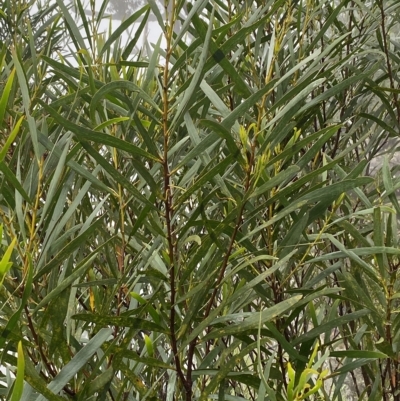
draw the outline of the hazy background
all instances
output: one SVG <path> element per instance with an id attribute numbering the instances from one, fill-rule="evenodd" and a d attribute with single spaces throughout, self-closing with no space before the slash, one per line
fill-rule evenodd
<path id="1" fill-rule="evenodd" d="M 122 21 L 128 18 L 142 7 L 149 3 L 147 0 L 109 0 L 108 4 L 100 25 L 101 30 L 105 35 L 106 39 L 108 37 L 118 28 Z M 151 44 L 157 42 L 162 34 L 162 31 L 153 12 L 150 13 L 147 24 L 139 41 L 138 47 L 141 47 L 146 41 L 149 45 L 151 50 Z M 141 21 L 141 17 L 137 22 L 132 25 L 123 36 L 126 40 L 130 37 L 134 35 L 136 29 L 139 25 Z M 88 0 L 83 2 L 85 13 L 89 18 L 93 16 L 93 11 L 91 8 L 91 1 Z M 103 0 L 93 0 L 94 8 L 94 15 L 97 16 L 103 3 Z M 165 16 L 165 11 L 163 1 L 153 0 L 154 3 L 158 8 L 163 17 Z M 75 18 L 79 26 L 80 18 L 75 7 L 72 5 L 72 10 Z M 175 29 L 179 31 L 180 24 L 177 22 Z M 183 19 L 186 15 L 182 15 Z"/>

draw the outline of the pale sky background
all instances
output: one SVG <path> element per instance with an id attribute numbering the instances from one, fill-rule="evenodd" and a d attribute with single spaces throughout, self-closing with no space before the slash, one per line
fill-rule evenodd
<path id="1" fill-rule="evenodd" d="M 102 32 L 106 33 L 105 37 L 106 39 L 118 28 L 121 23 L 121 21 L 124 16 L 111 10 L 116 6 L 120 8 L 120 10 L 126 10 L 125 18 L 130 16 L 134 12 L 135 12 L 147 4 L 147 1 L 133 0 L 109 0 L 107 11 L 106 13 L 109 17 L 103 19 L 100 26 Z M 142 47 L 145 38 L 149 44 L 157 42 L 162 34 L 162 31 L 153 13 L 151 12 L 149 17 L 149 21 L 143 32 L 142 36 L 138 43 L 139 47 Z M 122 36 L 123 40 L 128 40 L 129 36 L 133 36 L 135 29 L 140 25 L 140 18 L 139 22 L 132 24 L 129 29 Z M 90 6 L 90 0 L 83 0 L 83 5 L 89 17 L 91 15 Z M 95 0 L 95 6 L 96 12 L 100 10 L 103 0 Z M 159 5 L 160 12 L 164 15 L 164 8 L 160 0 L 155 2 Z M 73 14 L 79 26 L 81 22 L 77 15 Z M 111 20 L 112 32 L 109 32 L 110 28 L 110 18 Z M 123 6 L 127 3 L 127 7 Z M 81 34 L 84 34 L 83 29 Z"/>
<path id="2" fill-rule="evenodd" d="M 154 13 L 150 13 L 152 21 L 148 23 L 144 31 L 146 38 L 149 43 L 156 43 L 162 33 L 161 29 L 158 24 L 154 17 Z M 107 10 L 107 14 L 112 16 L 111 27 L 114 32 L 119 26 L 123 17 L 123 16 L 111 11 L 112 5 L 116 3 L 121 0 L 109 0 L 109 6 Z M 110 30 L 110 18 L 104 18 L 101 24 L 101 27 L 105 33 Z M 135 0 L 130 0 L 129 3 L 130 6 L 135 8 L 135 12 L 136 11 L 143 7 L 146 2 L 142 3 Z M 101 6 L 103 2 L 102 0 L 95 0 L 95 5 L 96 11 L 99 11 Z M 84 2 L 84 6 L 86 10 L 90 13 L 90 6 L 88 0 Z M 134 33 L 134 29 L 138 27 L 140 22 L 134 24 L 130 26 L 130 31 Z M 129 30 L 122 36 L 127 40 L 129 36 Z M 130 16 L 132 14 L 128 8 L 126 16 Z M 142 34 L 142 38 L 139 42 L 142 46 L 144 38 Z M 112 33 L 106 33 L 106 39 L 110 34 Z M 126 2 L 121 1 L 122 5 Z"/>

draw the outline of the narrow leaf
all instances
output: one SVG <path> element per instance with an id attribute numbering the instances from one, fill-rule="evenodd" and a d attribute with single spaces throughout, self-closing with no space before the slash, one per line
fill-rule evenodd
<path id="1" fill-rule="evenodd" d="M 19 341 L 18 344 L 18 351 L 17 368 L 17 372 L 15 380 L 12 394 L 11 399 L 10 401 L 18 401 L 21 399 L 23 391 L 24 383 L 25 362 L 23 350 L 21 341 Z"/>
<path id="2" fill-rule="evenodd" d="M 9 99 L 10 92 L 13 84 L 16 71 L 17 70 L 13 69 L 9 77 L 8 77 L 6 85 L 4 87 L 3 92 L 0 99 L 0 126 L 4 126 L 4 118 L 6 110 L 6 109 Z"/>
<path id="3" fill-rule="evenodd" d="M 87 313 L 88 314 L 77 314 L 72 316 L 73 319 L 79 320 L 83 321 L 97 324 L 100 326 L 107 326 L 111 325 L 119 327 L 129 327 L 138 330 L 146 330 L 153 331 L 161 333 L 169 333 L 169 330 L 166 329 L 157 324 L 143 319 L 130 317 L 131 316 L 107 316 L 91 314 Z"/>
<path id="4" fill-rule="evenodd" d="M 76 354 L 67 365 L 65 365 L 59 373 L 51 382 L 48 386 L 48 389 L 54 393 L 60 392 L 63 388 L 70 380 L 73 376 L 77 374 L 80 370 L 88 361 L 93 355 L 104 343 L 108 339 L 112 332 L 112 329 L 108 328 L 103 328 L 80 350 Z M 43 396 L 39 396 L 36 401 L 46 401 L 46 398 Z"/>
<path id="5" fill-rule="evenodd" d="M 213 330 L 202 339 L 205 341 L 211 338 L 218 338 L 229 335 L 237 335 L 244 331 L 257 329 L 259 325 L 260 315 L 258 312 L 254 312 L 251 316 L 245 319 L 238 324 L 233 324 L 221 329 Z M 262 323 L 267 322 L 285 313 L 297 304 L 302 297 L 301 295 L 297 295 L 299 296 L 294 296 L 271 307 L 261 312 L 261 319 Z"/>

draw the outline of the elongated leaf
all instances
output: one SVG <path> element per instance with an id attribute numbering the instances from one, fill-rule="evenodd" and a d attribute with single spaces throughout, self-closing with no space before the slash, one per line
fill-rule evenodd
<path id="1" fill-rule="evenodd" d="M 217 175 L 225 171 L 225 170 L 232 161 L 232 157 L 230 155 L 197 180 L 195 184 L 191 186 L 191 188 L 184 193 L 182 195 L 177 201 L 177 205 L 181 204 L 195 192 L 200 188 L 207 182 L 213 178 Z"/>
<path id="2" fill-rule="evenodd" d="M 379 254 L 400 255 L 400 249 L 396 248 L 381 246 L 373 246 L 369 247 L 362 247 L 354 249 L 347 250 L 358 256 L 370 256 L 375 254 Z M 331 259 L 347 257 L 349 255 L 343 251 L 339 251 L 331 253 L 321 256 L 317 257 L 311 260 L 312 262 L 316 262 L 324 260 L 329 260 Z"/>
<path id="3" fill-rule="evenodd" d="M 6 251 L 2 257 L 0 261 L 0 286 L 2 284 L 6 274 L 12 266 L 12 262 L 9 261 L 11 257 L 12 252 L 16 244 L 17 240 L 18 239 L 14 238 L 9 246 L 8 246 Z"/>
<path id="4" fill-rule="evenodd" d="M 7 337 L 13 330 L 19 321 L 20 320 L 20 316 L 26 305 L 30 296 L 32 289 L 33 268 L 32 263 L 32 258 L 28 253 L 28 270 L 23 295 L 20 304 L 19 308 L 17 310 L 11 317 L 2 331 L 0 338 L 0 349 L 3 349 Z"/>
<path id="5" fill-rule="evenodd" d="M 353 371 L 358 368 L 367 364 L 371 362 L 377 358 L 360 358 L 355 361 L 347 363 L 343 366 L 334 372 L 333 375 L 338 375 Z"/>
<path id="6" fill-rule="evenodd" d="M 322 202 L 333 202 L 339 195 L 348 191 L 356 187 L 364 185 L 371 183 L 371 178 L 367 177 L 360 177 L 355 180 L 346 180 L 327 186 L 323 188 L 317 189 L 305 195 L 300 198 L 302 200 L 314 200 Z"/>
<path id="7" fill-rule="evenodd" d="M 101 392 L 103 390 L 107 388 L 107 384 L 109 384 L 114 376 L 115 374 L 114 370 L 111 368 L 109 368 L 106 370 L 94 379 L 90 384 L 88 388 L 87 395 L 91 395 L 97 392 Z"/>
<path id="8" fill-rule="evenodd" d="M 12 187 L 14 187 L 18 192 L 24 199 L 28 204 L 31 203 L 31 200 L 21 184 L 17 178 L 7 165 L 3 162 L 4 163 L 0 163 L 0 171 L 4 172 L 5 177 Z"/>
<path id="9" fill-rule="evenodd" d="M 99 57 L 100 56 L 102 56 L 105 52 L 109 50 L 112 43 L 119 39 L 122 35 L 141 15 L 147 11 L 150 7 L 149 5 L 145 5 L 145 6 L 141 8 L 137 11 L 131 15 L 124 21 L 119 25 L 119 26 L 112 34 L 104 44 L 100 51 Z"/>
<path id="10" fill-rule="evenodd" d="M 83 49 L 86 50 L 86 46 L 83 38 L 78 27 L 75 22 L 71 15 L 70 11 L 62 0 L 56 0 L 57 3 L 61 10 L 62 14 L 65 19 L 70 30 L 72 34 L 71 37 L 72 37 L 74 41 L 76 41 L 79 46 L 77 50 Z"/>
<path id="11" fill-rule="evenodd" d="M 125 363 L 121 362 L 120 361 L 117 365 L 118 367 L 124 374 L 128 379 L 130 383 L 134 386 L 135 390 L 143 397 L 145 397 L 148 393 L 148 387 L 144 384 L 143 380 L 128 367 Z M 172 374 L 174 373 L 173 371 Z"/>
<path id="12" fill-rule="evenodd" d="M 96 131 L 100 131 L 104 128 L 111 125 L 117 124 L 117 123 L 129 120 L 129 117 L 117 117 L 104 122 L 100 124 L 93 129 Z"/>
<path id="13" fill-rule="evenodd" d="M 282 182 L 287 181 L 291 179 L 297 175 L 300 169 L 297 165 L 291 166 L 287 169 L 282 171 L 269 180 L 265 183 L 260 186 L 254 191 L 251 194 L 249 198 L 257 197 L 266 193 L 273 188 L 279 186 Z"/>
<path id="14" fill-rule="evenodd" d="M 201 1 L 196 1 L 191 8 L 190 11 L 185 20 L 179 31 L 178 35 L 174 38 L 174 42 L 172 46 L 173 49 L 179 42 L 185 34 L 189 29 L 190 25 L 192 22 L 193 18 L 196 14 L 200 14 L 203 8 L 208 4 L 208 0 L 199 0 Z M 209 26 L 212 26 L 211 22 Z"/>
<path id="15" fill-rule="evenodd" d="M 71 130 L 77 137 L 78 139 L 82 139 L 92 141 L 99 144 L 111 146 L 122 150 L 132 154 L 133 155 L 140 156 L 148 158 L 152 160 L 159 161 L 158 157 L 151 155 L 151 154 L 132 144 L 118 138 L 108 135 L 97 132 L 78 125 L 66 119 L 56 112 L 55 110 L 43 103 L 41 104 L 47 112 L 60 124 L 67 129 Z"/>
<path id="16" fill-rule="evenodd" d="M 365 75 L 359 74 L 360 75 L 353 76 L 349 78 L 342 81 L 336 85 L 330 88 L 314 98 L 299 110 L 298 114 L 300 114 L 306 110 L 331 97 L 336 95 L 355 83 L 363 79 Z"/>
<path id="17" fill-rule="evenodd" d="M 242 77 L 238 73 L 234 67 L 225 55 L 223 51 L 211 40 L 209 44 L 209 48 L 213 55 L 213 63 L 216 62 L 221 66 L 232 79 L 235 83 L 235 86 L 239 93 L 245 97 L 251 96 L 251 93 Z M 192 21 L 197 31 L 202 38 L 204 42 L 206 42 L 207 34 L 207 30 L 203 21 L 200 20 L 198 16 L 194 13 Z M 208 71 L 210 63 L 209 62 L 205 64 L 205 71 Z"/>
<path id="18" fill-rule="evenodd" d="M 95 186 L 100 189 L 104 190 L 108 193 L 116 193 L 112 189 L 108 187 L 101 181 L 75 161 L 71 160 L 67 160 L 66 164 L 73 170 L 75 171 L 81 176 L 85 178 Z M 57 145 L 55 145 L 45 137 L 42 135 L 40 135 L 39 138 L 40 143 L 44 145 L 46 149 L 54 153 L 55 157 L 61 157 L 62 151 Z M 0 162 L 0 170 L 2 166 Z"/>
<path id="19" fill-rule="evenodd" d="M 92 99 L 90 106 L 90 113 L 92 121 L 95 121 L 94 115 L 97 106 L 101 99 L 107 95 L 107 94 L 117 90 L 127 90 L 137 92 L 140 97 L 145 101 L 155 108 L 157 111 L 161 113 L 161 111 L 158 106 L 149 95 L 145 92 L 137 85 L 128 81 L 121 80 L 117 81 L 111 82 L 101 87 L 95 94 Z"/>
<path id="20" fill-rule="evenodd" d="M 95 233 L 98 228 L 102 223 L 102 219 L 100 217 L 95 223 L 91 224 L 86 230 L 75 238 L 70 242 L 51 260 L 42 268 L 36 273 L 34 277 L 34 281 L 38 280 L 42 276 L 50 271 L 64 261 L 64 258 L 70 255 L 74 251 L 79 248 L 82 243 L 94 233 Z"/>
<path id="21" fill-rule="evenodd" d="M 4 126 L 5 125 L 3 120 L 5 115 L 6 109 L 9 99 L 10 93 L 14 80 L 16 70 L 14 69 L 13 69 L 9 77 L 8 76 L 7 82 L 3 90 L 0 100 L 0 126 Z"/>
<path id="22" fill-rule="evenodd" d="M 203 152 L 204 152 L 211 147 L 215 146 L 215 145 L 219 138 L 217 134 L 216 133 L 212 133 L 207 136 L 208 137 L 203 138 L 200 143 L 189 152 L 188 153 L 177 166 L 176 168 L 179 168 L 186 164 L 187 164 L 187 162 L 196 158 L 197 157 L 201 156 Z"/>
<path id="23" fill-rule="evenodd" d="M 141 194 L 131 182 L 116 169 L 112 166 L 97 152 L 89 145 L 83 142 L 82 145 L 86 150 L 88 154 L 92 156 L 107 173 L 111 175 L 113 179 L 117 182 L 123 187 L 127 189 L 135 198 L 139 200 L 143 203 L 147 205 L 151 209 L 155 209 L 155 207 L 145 196 Z"/>
<path id="24" fill-rule="evenodd" d="M 194 74 L 192 78 L 189 86 L 184 93 L 183 98 L 178 100 L 178 107 L 175 115 L 171 124 L 170 129 L 173 129 L 175 125 L 181 118 L 185 113 L 192 102 L 191 100 L 193 99 L 196 93 L 197 88 L 205 73 L 204 68 L 208 55 L 208 51 L 211 38 L 213 24 L 214 14 L 213 10 L 210 17 L 210 21 L 205 38 L 204 39 L 203 48 Z"/>
<path id="25" fill-rule="evenodd" d="M 175 370 L 173 366 L 167 363 L 165 363 L 155 358 L 147 357 L 142 357 L 135 352 L 124 349 L 120 349 L 117 348 L 113 349 L 116 353 L 120 353 L 123 358 L 125 358 L 144 364 L 145 366 L 158 367 L 165 369 L 171 370 Z"/>
<path id="26" fill-rule="evenodd" d="M 17 368 L 17 372 L 13 388 L 12 396 L 11 397 L 11 401 L 20 401 L 22 395 L 23 389 L 24 378 L 25 366 L 25 359 L 23 350 L 22 343 L 23 342 L 19 341 L 18 346 L 18 355 Z"/>
<path id="27" fill-rule="evenodd" d="M 231 128 L 237 120 L 250 110 L 253 106 L 269 92 L 270 92 L 276 83 L 276 80 L 271 80 L 268 84 L 258 91 L 250 96 L 233 110 L 230 114 L 223 119 L 221 126 L 227 129 Z"/>
<path id="28" fill-rule="evenodd" d="M 10 147 L 14 141 L 19 132 L 19 130 L 23 120 L 22 116 L 17 122 L 14 127 L 3 147 L 0 152 L 0 163 L 3 161 Z"/>
<path id="29" fill-rule="evenodd" d="M 73 376 L 77 374 L 80 370 L 88 361 L 93 355 L 103 344 L 109 337 L 113 331 L 109 328 L 103 328 L 74 356 L 68 364 L 63 367 L 63 368 L 59 373 L 52 381 L 48 386 L 49 390 L 57 394 L 69 381 Z M 36 399 L 36 401 L 44 401 L 47 399 L 43 396 L 41 396 Z"/>
<path id="30" fill-rule="evenodd" d="M 46 381 L 39 375 L 30 359 L 26 358 L 25 363 L 25 381 L 34 389 L 40 394 L 44 395 L 43 400 L 56 401 L 61 401 L 66 400 L 62 397 L 57 395 L 52 391 L 48 389 Z M 22 401 L 30 401 L 30 398 L 26 398 L 24 394 L 29 394 L 24 392 L 22 397 Z M 36 401 L 39 397 L 43 397 L 41 396 L 36 397 Z"/>
<path id="31" fill-rule="evenodd" d="M 50 302 L 56 300 L 59 295 L 67 288 L 78 279 L 82 277 L 91 266 L 91 264 L 96 255 L 96 253 L 100 251 L 101 247 L 100 246 L 97 250 L 90 255 L 81 263 L 77 266 L 71 274 L 60 283 L 50 292 L 42 299 L 36 307 L 33 312 L 35 313 Z"/>
<path id="32" fill-rule="evenodd" d="M 330 356 L 333 357 L 344 358 L 342 357 L 355 358 L 385 358 L 389 357 L 385 354 L 381 352 L 376 351 L 360 350 L 348 350 L 344 351 L 334 351 L 330 352 Z"/>
<path id="33" fill-rule="evenodd" d="M 222 337 L 228 335 L 237 335 L 244 331 L 258 328 L 260 318 L 259 313 L 253 312 L 250 317 L 246 318 L 241 323 L 237 324 L 233 324 L 221 329 L 217 329 L 213 330 L 203 338 L 204 341 L 211 338 L 217 338 Z M 303 296 L 294 296 L 273 306 L 261 312 L 261 320 L 263 323 L 271 320 L 285 313 L 293 307 Z"/>
<path id="34" fill-rule="evenodd" d="M 122 327 L 128 327 L 139 330 L 146 330 L 158 332 L 163 333 L 169 333 L 169 331 L 165 329 L 161 326 L 157 324 L 143 319 L 135 318 L 127 316 L 103 316 L 91 314 L 77 314 L 72 316 L 73 319 L 94 323 L 100 326 L 105 326 L 112 325 Z"/>
<path id="35" fill-rule="evenodd" d="M 295 339 L 292 343 L 293 346 L 303 343 L 309 340 L 317 338 L 319 335 L 324 333 L 335 328 L 335 327 L 339 327 L 348 322 L 352 321 L 368 314 L 370 310 L 366 309 L 363 309 L 358 311 L 348 314 L 332 320 L 312 329 L 308 332 Z"/>

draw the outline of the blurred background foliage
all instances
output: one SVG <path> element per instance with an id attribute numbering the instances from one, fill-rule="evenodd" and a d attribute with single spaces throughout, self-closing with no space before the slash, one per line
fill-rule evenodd
<path id="1" fill-rule="evenodd" d="M 368 400 L 400 401 L 400 354 L 398 188 L 397 142 L 400 119 L 398 59 L 400 5 L 397 1 L 315 0 L 179 0 L 95 3 L 52 1 L 0 0 L 0 278 L 0 396 L 6 400 L 227 400 L 231 401 Z M 158 26 L 160 37 L 150 41 L 151 23 Z M 116 29 L 111 26 L 110 13 L 122 20 Z"/>

